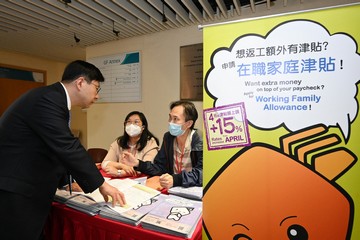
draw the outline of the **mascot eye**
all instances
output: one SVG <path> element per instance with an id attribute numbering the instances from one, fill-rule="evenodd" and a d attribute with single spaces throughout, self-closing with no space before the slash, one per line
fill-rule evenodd
<path id="1" fill-rule="evenodd" d="M 251 238 L 244 234 L 238 234 L 234 236 L 233 239 L 234 240 L 253 240 Z"/>
<path id="2" fill-rule="evenodd" d="M 288 229 L 287 233 L 289 240 L 308 240 L 308 233 L 305 228 L 300 225 L 291 225 Z"/>

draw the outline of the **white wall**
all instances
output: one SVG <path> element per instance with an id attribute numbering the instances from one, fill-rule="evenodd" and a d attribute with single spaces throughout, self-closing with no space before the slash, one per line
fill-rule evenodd
<path id="1" fill-rule="evenodd" d="M 180 99 L 180 47 L 198 43 L 202 43 L 202 32 L 195 26 L 179 29 L 171 30 L 134 38 L 116 41 L 86 48 L 87 59 L 90 58 L 134 51 L 140 51 L 142 84 L 142 101 L 138 103 L 96 103 L 83 113 L 87 115 L 87 147 L 100 147 L 108 149 L 110 144 L 119 136 L 123 134 L 123 122 L 125 117 L 130 111 L 137 110 L 141 111 L 146 115 L 149 125 L 149 129 L 158 137 L 161 143 L 163 134 L 167 131 L 168 124 L 167 124 L 170 102 Z M 199 113 L 199 118 L 196 124 L 196 128 L 202 129 L 202 102 L 198 101 L 194 103 Z"/>

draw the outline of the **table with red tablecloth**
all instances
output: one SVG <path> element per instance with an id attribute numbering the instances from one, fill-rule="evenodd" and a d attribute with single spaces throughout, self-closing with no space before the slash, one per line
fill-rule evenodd
<path id="1" fill-rule="evenodd" d="M 126 240 L 179 240 L 184 238 L 149 230 L 142 228 L 141 225 L 135 226 L 97 216 L 91 216 L 84 213 L 68 207 L 63 204 L 54 202 L 44 230 L 46 240 Z M 202 221 L 200 220 L 197 225 L 192 237 L 191 240 L 202 240 Z"/>
<path id="2" fill-rule="evenodd" d="M 179 240 L 183 238 L 142 228 L 141 225 L 135 226 L 117 221 L 104 218 L 98 215 L 94 216 L 91 216 L 87 214 L 68 207 L 65 204 L 54 202 L 53 201 L 51 210 L 44 229 L 45 236 L 45 240 L 126 240 Z M 191 240 L 202 240 L 202 220 L 200 219 L 192 236 Z"/>

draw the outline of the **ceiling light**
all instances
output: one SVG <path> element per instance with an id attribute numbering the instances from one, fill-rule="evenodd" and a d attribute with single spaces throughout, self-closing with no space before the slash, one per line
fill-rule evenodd
<path id="1" fill-rule="evenodd" d="M 80 40 L 76 35 L 74 32 L 74 39 L 77 44 L 78 42 L 79 44 Z"/>
<path id="2" fill-rule="evenodd" d="M 60 2 L 64 3 L 65 7 L 68 7 L 68 4 L 72 3 L 71 2 L 71 0 L 60 0 Z"/>
<path id="3" fill-rule="evenodd" d="M 119 37 L 120 30 L 119 32 L 119 30 L 115 30 L 115 21 L 113 21 L 113 31 L 112 29 L 113 33 L 117 36 L 115 37 Z"/>
<path id="4" fill-rule="evenodd" d="M 162 21 L 163 23 L 167 22 L 167 20 L 164 9 L 165 9 L 165 4 L 164 0 L 162 0 L 163 5 L 162 14 Z"/>

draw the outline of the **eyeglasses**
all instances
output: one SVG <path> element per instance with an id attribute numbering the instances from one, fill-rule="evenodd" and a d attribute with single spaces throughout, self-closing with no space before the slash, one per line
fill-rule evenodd
<path id="1" fill-rule="evenodd" d="M 97 94 L 98 93 L 99 93 L 101 89 L 101 87 L 96 85 L 97 84 L 92 83 L 90 83 L 96 87 Z"/>
<path id="2" fill-rule="evenodd" d="M 124 122 L 126 124 L 124 125 L 129 125 L 133 124 L 138 126 L 141 125 L 141 121 L 139 120 L 132 121 L 129 120 Z"/>

